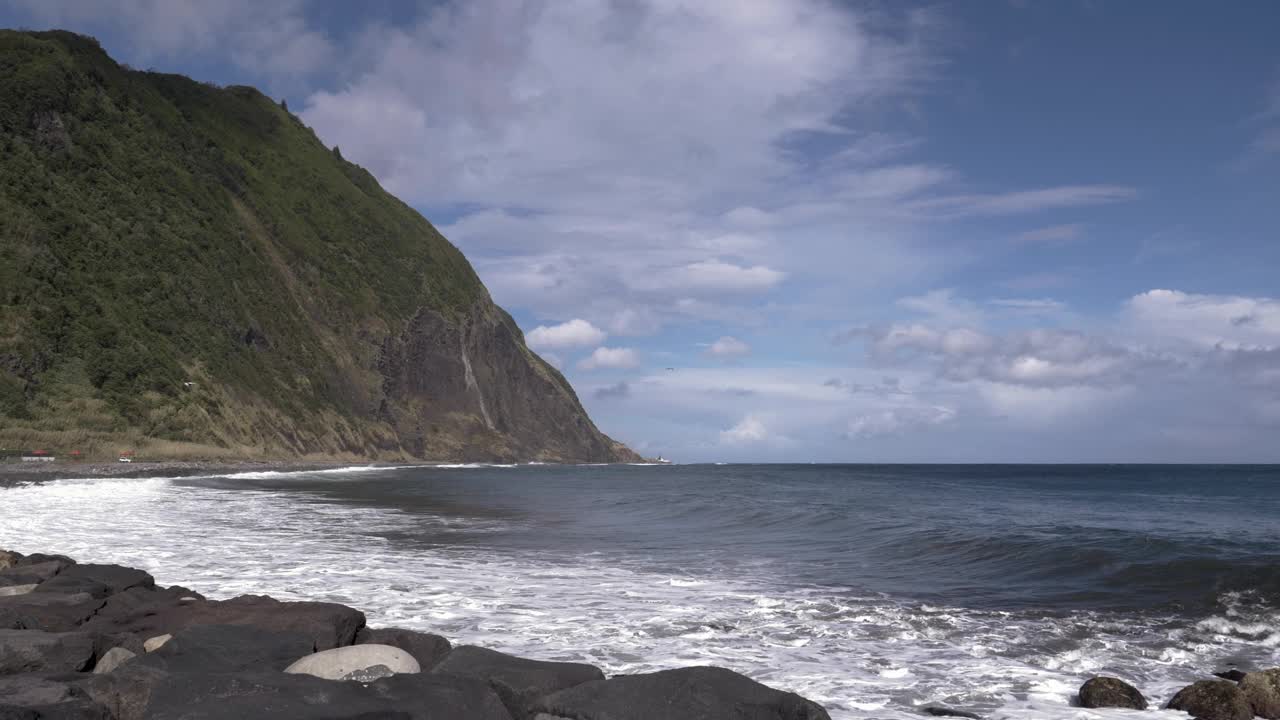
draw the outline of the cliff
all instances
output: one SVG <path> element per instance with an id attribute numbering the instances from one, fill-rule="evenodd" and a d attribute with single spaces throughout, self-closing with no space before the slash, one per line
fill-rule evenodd
<path id="1" fill-rule="evenodd" d="M 41 448 L 102 458 L 129 448 L 150 457 L 282 457 L 597 462 L 637 460 L 637 455 L 599 432 L 560 373 L 527 348 L 518 326 L 491 299 L 466 259 L 421 215 L 383 190 L 369 173 L 326 146 L 295 115 L 251 87 L 215 87 L 180 76 L 134 71 L 111 60 L 92 39 L 64 32 L 0 32 L 0 448 Z"/>

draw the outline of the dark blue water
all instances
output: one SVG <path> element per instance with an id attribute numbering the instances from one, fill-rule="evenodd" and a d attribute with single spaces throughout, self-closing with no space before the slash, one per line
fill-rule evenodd
<path id="1" fill-rule="evenodd" d="M 467 537 L 466 530 L 408 532 L 392 539 L 405 544 L 468 543 L 515 550 L 533 549 L 563 553 L 598 552 L 659 571 L 701 573 L 767 568 L 781 584 L 823 585 L 923 601 L 989 608 L 1204 610 L 1230 591 L 1251 591 L 1268 600 L 1280 600 L 1280 468 L 1273 466 L 1023 466 L 688 465 L 654 468 L 629 466 L 570 468 L 552 466 L 477 468 L 466 471 L 414 470 L 342 483 L 307 475 L 227 482 L 313 494 L 337 502 L 425 513 L 514 520 L 507 532 Z"/>
<path id="2" fill-rule="evenodd" d="M 163 583 L 180 583 L 217 598 L 248 592 L 349 603 L 365 610 L 372 624 L 408 626 L 533 657 L 592 662 L 615 674 L 701 663 L 727 666 L 825 703 L 834 718 L 917 718 L 924 703 L 966 707 L 993 718 L 1125 717 L 1072 710 L 1070 700 L 1084 678 L 1105 672 L 1133 681 L 1157 704 L 1214 669 L 1280 666 L 1280 468 L 1237 466 L 973 466 L 696 465 L 579 467 L 424 467 L 154 478 L 67 479 L 0 488 L 0 546 L 146 567 Z"/>

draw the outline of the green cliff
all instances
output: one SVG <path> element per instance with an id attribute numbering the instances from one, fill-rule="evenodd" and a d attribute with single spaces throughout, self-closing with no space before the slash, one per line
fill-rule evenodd
<path id="1" fill-rule="evenodd" d="M 523 335 L 507 313 L 495 305 L 465 258 L 418 213 L 383 190 L 369 173 L 326 146 L 299 119 L 252 87 L 214 87 L 181 76 L 133 71 L 112 61 L 94 40 L 66 32 L 0 32 L 0 448 L 40 448 L 102 458 L 130 448 L 150 457 L 303 457 L 468 460 L 614 461 L 637 459 L 634 453 L 598 432 L 561 374 L 525 347 Z"/>

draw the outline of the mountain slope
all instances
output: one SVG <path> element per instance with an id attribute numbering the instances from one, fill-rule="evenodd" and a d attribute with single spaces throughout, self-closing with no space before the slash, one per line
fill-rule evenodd
<path id="1" fill-rule="evenodd" d="M 309 456 L 487 460 L 634 461 L 635 454 L 598 432 L 561 374 L 526 348 L 519 328 L 491 299 L 466 259 L 417 212 L 382 190 L 371 175 L 326 147 L 296 117 L 251 87 L 218 88 L 179 76 L 134 71 L 113 62 L 92 39 L 64 32 L 0 32 L 0 448 L 40 447 L 103 456 L 131 447 L 151 456 L 282 457 Z"/>

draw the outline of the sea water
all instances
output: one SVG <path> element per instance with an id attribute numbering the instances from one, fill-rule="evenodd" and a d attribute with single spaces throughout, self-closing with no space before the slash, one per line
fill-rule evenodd
<path id="1" fill-rule="evenodd" d="M 836 466 L 832 465 L 514 466 L 463 465 L 194 476 L 40 480 L 0 488 L 0 547 L 145 567 L 163 584 L 182 584 L 216 599 L 247 593 L 346 603 L 366 611 L 371 625 L 410 627 L 532 658 L 593 662 L 611 675 L 703 664 L 722 665 L 825 704 L 833 718 L 919 718 L 921 706 L 936 704 L 973 710 L 992 718 L 1124 718 L 1127 711 L 1092 711 L 1071 706 L 1075 689 L 1092 674 L 1113 674 L 1133 682 L 1159 706 L 1178 688 L 1217 669 L 1280 666 L 1280 468 L 1237 466 Z"/>

